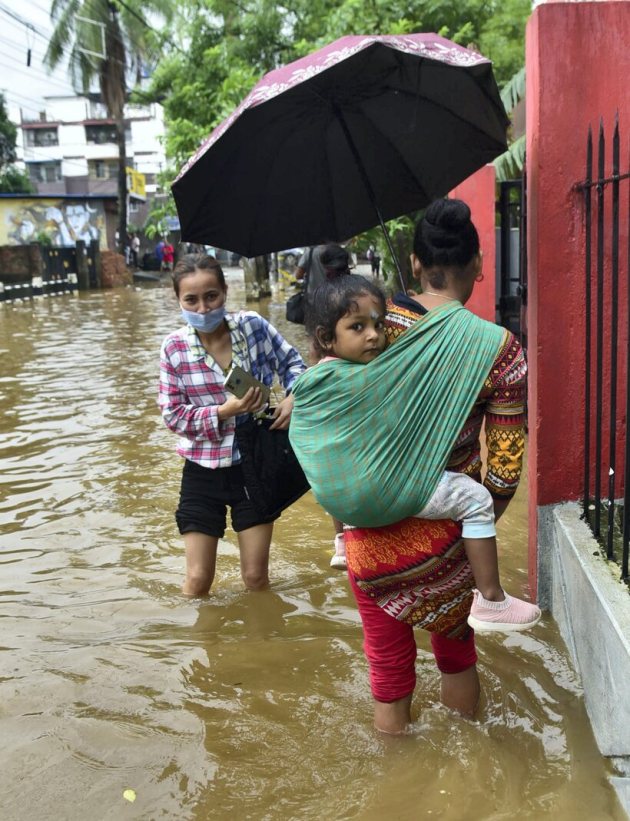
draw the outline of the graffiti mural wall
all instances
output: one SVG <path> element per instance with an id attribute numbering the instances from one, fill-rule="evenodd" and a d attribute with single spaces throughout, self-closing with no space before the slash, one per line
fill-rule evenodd
<path id="1" fill-rule="evenodd" d="M 75 245 L 77 239 L 88 243 L 96 239 L 103 250 L 107 247 L 106 227 L 103 201 L 82 199 L 26 198 L 0 198 L 0 245 L 23 245 L 31 242 L 49 240 L 52 245 L 57 246 Z"/>

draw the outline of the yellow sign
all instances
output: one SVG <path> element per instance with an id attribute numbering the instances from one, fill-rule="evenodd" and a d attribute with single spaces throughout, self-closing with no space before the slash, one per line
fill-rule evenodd
<path id="1" fill-rule="evenodd" d="M 146 191 L 145 187 L 146 183 L 146 175 L 127 166 L 126 170 L 127 174 L 127 182 L 128 194 L 135 199 L 146 201 Z"/>

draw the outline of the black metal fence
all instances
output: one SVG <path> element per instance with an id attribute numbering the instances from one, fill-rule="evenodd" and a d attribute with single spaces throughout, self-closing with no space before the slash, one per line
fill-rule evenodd
<path id="1" fill-rule="evenodd" d="M 499 181 L 496 209 L 499 224 L 497 251 L 498 272 L 497 289 L 497 322 L 515 333 L 525 347 L 527 347 L 527 330 L 524 312 L 527 301 L 526 218 L 526 207 L 525 198 L 526 186 L 523 179 Z"/>
<path id="2" fill-rule="evenodd" d="M 586 178 L 575 186 L 584 196 L 585 218 L 585 413 L 583 515 L 608 558 L 621 564 L 621 578 L 629 584 L 630 500 L 630 439 L 627 435 L 627 421 L 630 416 L 630 254 L 630 159 L 626 172 L 620 172 L 620 130 L 617 116 L 612 137 L 611 161 L 607 168 L 604 123 L 600 122 L 596 151 L 596 167 L 594 176 L 594 143 L 592 131 L 589 126 L 586 151 Z M 625 422 L 617 406 L 625 389 Z M 625 227 L 626 240 L 620 239 L 620 219 Z M 619 477 L 624 475 L 622 500 Z M 607 472 L 607 488 L 602 487 Z M 618 464 L 620 454 L 624 465 Z"/>
<path id="3" fill-rule="evenodd" d="M 40 246 L 36 243 L 18 248 L 12 246 L 9 250 L 20 252 L 18 262 L 10 257 L 4 266 L 0 265 L 0 302 L 22 300 L 38 296 L 53 296 L 76 291 L 79 287 L 83 289 L 100 287 L 100 274 L 97 258 L 100 252 L 97 239 L 87 245 L 80 241 L 74 246 Z M 33 261 L 30 253 L 34 247 L 37 252 Z"/>

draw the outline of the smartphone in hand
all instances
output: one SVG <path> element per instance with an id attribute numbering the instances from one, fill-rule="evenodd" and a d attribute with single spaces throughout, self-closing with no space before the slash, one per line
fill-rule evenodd
<path id="1" fill-rule="evenodd" d="M 263 399 L 267 404 L 270 394 L 270 388 L 255 378 L 249 373 L 239 366 L 234 366 L 227 375 L 224 381 L 224 387 L 237 398 L 242 399 L 246 392 L 251 388 L 260 388 Z"/>

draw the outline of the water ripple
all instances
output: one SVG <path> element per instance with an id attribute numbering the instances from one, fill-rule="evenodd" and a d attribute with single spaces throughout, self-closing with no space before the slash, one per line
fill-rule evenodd
<path id="1" fill-rule="evenodd" d="M 173 518 L 181 467 L 173 436 L 163 426 L 155 403 L 160 339 L 179 323 L 177 306 L 169 288 L 142 287 L 0 306 L 0 347 L 5 365 L 0 383 L 0 443 L 4 454 L 0 491 L 0 558 L 3 568 L 0 608 L 4 639 L 0 654 L 0 716 L 3 817 L 13 819 L 139 818 L 297 820 L 441 817 L 447 819 L 622 819 L 588 725 L 579 684 L 555 626 L 547 618 L 530 634 L 478 640 L 484 699 L 476 721 L 464 721 L 435 705 L 439 682 L 426 637 L 420 636 L 413 733 L 402 739 L 382 738 L 371 729 L 372 708 L 359 619 L 344 577 L 328 568 L 333 529 L 310 495 L 303 498 L 276 525 L 271 555 L 272 591 L 260 594 L 243 593 L 235 534 L 229 530 L 220 544 L 216 589 L 209 600 L 187 600 L 179 592 L 184 558 Z M 526 521 L 522 492 L 501 524 L 502 571 L 511 590 L 524 584 Z M 266 308 L 272 321 L 305 352 L 304 331 L 283 321 L 284 298 L 278 295 Z M 234 307 L 243 301 L 242 279 L 231 273 L 229 297 Z M 130 787 L 138 796 L 133 806 L 121 796 Z"/>

